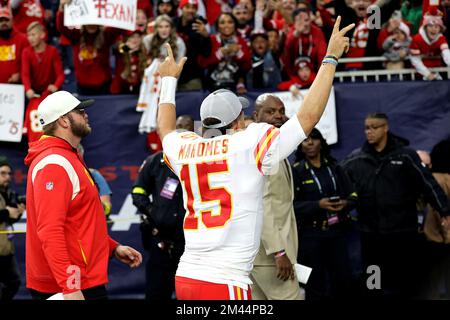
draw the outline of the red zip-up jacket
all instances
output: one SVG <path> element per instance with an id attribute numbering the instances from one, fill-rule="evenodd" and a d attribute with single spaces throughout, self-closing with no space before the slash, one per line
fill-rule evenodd
<path id="1" fill-rule="evenodd" d="M 107 271 L 109 258 L 118 243 L 108 236 L 106 221 L 99 194 L 87 167 L 79 157 L 75 149 L 66 141 L 56 137 L 44 136 L 39 140 L 30 144 L 29 152 L 24 162 L 29 167 L 27 183 L 26 281 L 27 288 L 47 293 L 54 293 L 59 292 L 68 293 L 105 284 L 108 282 Z"/>

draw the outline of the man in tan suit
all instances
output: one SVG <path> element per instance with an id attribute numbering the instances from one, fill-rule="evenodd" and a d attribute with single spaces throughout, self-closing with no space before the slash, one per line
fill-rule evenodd
<path id="1" fill-rule="evenodd" d="M 293 265 L 297 260 L 298 241 L 296 223 L 293 207 L 293 184 L 291 168 L 288 161 L 284 160 L 280 164 L 278 170 L 266 178 L 263 202 L 264 206 L 264 221 L 259 251 L 254 261 L 254 267 L 251 275 L 253 300 L 299 300 L 303 299 Z M 285 117 L 285 110 L 283 102 L 276 96 L 269 94 L 264 94 L 256 98 L 254 116 L 256 122 L 266 122 L 279 128 L 283 124 Z"/>

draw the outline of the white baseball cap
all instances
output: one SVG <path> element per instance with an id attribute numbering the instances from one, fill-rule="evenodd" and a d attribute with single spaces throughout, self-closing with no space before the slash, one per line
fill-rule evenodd
<path id="1" fill-rule="evenodd" d="M 208 95 L 203 101 L 200 108 L 200 115 L 202 123 L 205 128 L 221 128 L 228 125 L 237 119 L 243 109 L 249 107 L 249 101 L 245 97 L 239 96 L 239 97 L 230 90 L 223 89 L 219 89 Z M 218 120 L 221 122 L 219 123 L 211 125 L 206 125 L 202 122 L 208 118 L 213 118 Z"/>
<path id="2" fill-rule="evenodd" d="M 82 101 L 79 100 L 74 96 L 70 93 L 66 91 L 58 91 L 47 96 L 39 105 L 38 108 L 38 114 L 41 125 L 46 125 L 55 121 L 60 117 L 75 109 L 82 109 L 86 108 L 90 106 L 94 103 L 94 99 L 90 99 Z"/>

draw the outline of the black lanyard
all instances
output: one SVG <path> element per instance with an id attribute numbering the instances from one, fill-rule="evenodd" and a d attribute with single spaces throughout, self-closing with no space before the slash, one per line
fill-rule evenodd
<path id="1" fill-rule="evenodd" d="M 324 194 L 323 191 L 321 184 L 314 171 L 312 167 L 310 168 L 305 162 L 307 169 L 308 167 L 310 172 L 312 176 L 312 177 L 317 185 L 318 188 L 320 193 L 323 195 Z M 327 166 L 327 168 L 328 172 L 333 184 L 334 191 L 337 192 L 337 187 L 336 183 L 335 178 L 329 166 Z"/>

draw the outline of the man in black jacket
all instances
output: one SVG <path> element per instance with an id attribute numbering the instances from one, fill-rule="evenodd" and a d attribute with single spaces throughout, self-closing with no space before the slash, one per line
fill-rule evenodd
<path id="1" fill-rule="evenodd" d="M 420 276 L 415 272 L 420 260 L 419 248 L 418 225 L 416 203 L 422 193 L 425 198 L 441 215 L 443 225 L 450 226 L 450 211 L 447 198 L 427 168 L 421 163 L 420 159 L 415 151 L 407 147 L 408 142 L 404 139 L 395 136 L 389 132 L 388 118 L 385 114 L 375 113 L 367 116 L 365 122 L 365 131 L 367 140 L 361 149 L 354 152 L 344 161 L 343 165 L 355 186 L 359 199 L 357 210 L 359 214 L 358 218 L 361 235 L 361 250 L 364 272 L 372 265 L 379 266 L 381 273 L 381 290 L 372 290 L 371 293 L 383 294 L 384 297 L 410 297 L 417 293 L 415 285 Z"/>
<path id="2" fill-rule="evenodd" d="M 15 193 L 10 188 L 12 173 L 12 169 L 6 157 L 0 156 L 0 231 L 3 232 L 7 231 L 8 227 L 19 220 L 25 208 L 25 204 L 19 204 L 18 198 Z M 18 291 L 20 284 L 20 277 L 18 268 L 14 253 L 14 245 L 9 234 L 4 233 L 0 233 L 0 300 L 11 300 Z"/>
<path id="3" fill-rule="evenodd" d="M 146 300 L 167 300 L 171 298 L 175 287 L 175 274 L 179 260 L 184 250 L 183 220 L 185 211 L 183 205 L 183 194 L 178 178 L 164 162 L 163 153 L 159 152 L 148 157 L 141 167 L 137 180 L 134 185 L 132 191 L 133 204 L 138 208 L 142 218 L 141 229 L 143 245 L 148 254 L 148 260 L 146 266 Z M 177 129 L 185 129 L 194 132 L 194 122 L 190 116 L 180 116 L 177 120 Z"/>

